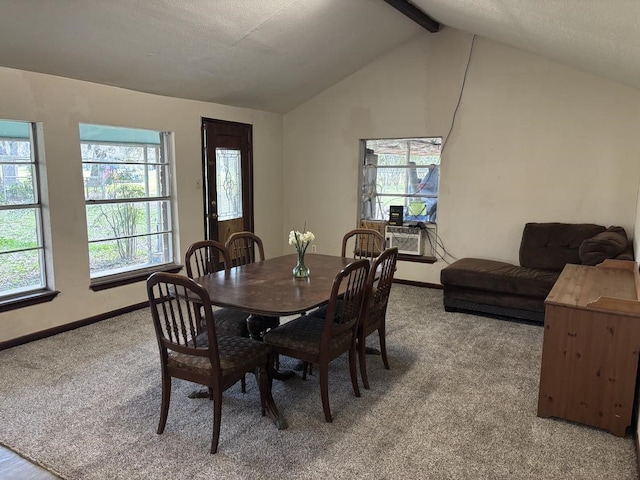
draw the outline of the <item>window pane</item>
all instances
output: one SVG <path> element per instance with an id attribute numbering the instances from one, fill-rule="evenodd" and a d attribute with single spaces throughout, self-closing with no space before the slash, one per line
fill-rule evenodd
<path id="1" fill-rule="evenodd" d="M 125 145 L 105 144 L 85 143 L 81 144 L 81 154 L 84 162 L 120 163 L 149 163 L 145 154 L 147 148 L 143 145 Z M 157 162 L 157 159 L 152 160 Z"/>
<path id="2" fill-rule="evenodd" d="M 120 165 L 96 163 L 84 163 L 83 168 L 83 175 L 85 190 L 85 199 L 90 200 L 95 200 L 125 198 L 138 198 L 168 196 L 166 184 L 166 167 L 155 165 Z"/>
<path id="3" fill-rule="evenodd" d="M 6 138 L 0 138 L 0 163 L 4 162 L 21 163 L 27 163 L 32 162 L 31 147 L 28 135 L 26 138 L 19 139 L 19 138 L 10 139 Z M 9 122 L 12 123 L 20 123 L 18 122 Z M 0 123 L 7 123 L 1 121 Z"/>
<path id="4" fill-rule="evenodd" d="M 242 202 L 241 154 L 240 150 L 235 150 L 216 148 L 216 173 L 217 203 L 218 220 L 223 221 L 243 217 Z"/>
<path id="5" fill-rule="evenodd" d="M 39 243 L 38 226 L 39 222 L 38 209 L 33 208 L 27 209 L 0 210 L 0 225 L 4 225 L 11 226 L 11 228 L 3 228 L 0 234 L 0 252 L 4 252 L 24 249 L 37 248 L 41 245 Z"/>
<path id="6" fill-rule="evenodd" d="M 416 197 L 430 197 L 437 196 L 438 190 L 439 169 L 436 164 L 431 168 L 399 167 L 391 168 L 377 167 L 376 190 L 378 195 L 388 195 L 405 194 Z"/>
<path id="7" fill-rule="evenodd" d="M 158 234 L 156 235 L 144 236 L 122 239 L 103 241 L 89 244 L 90 264 L 92 277 L 110 275 L 136 269 L 169 263 L 172 259 L 171 239 L 169 234 Z"/>
<path id="8" fill-rule="evenodd" d="M 86 206 L 89 241 L 112 239 L 137 235 L 149 234 L 170 231 L 169 220 L 170 205 L 168 201 L 143 202 L 96 204 Z"/>
<path id="9" fill-rule="evenodd" d="M 19 141 L 0 141 L 0 205 L 15 205 L 32 204 L 36 202 L 35 176 L 34 171 L 35 165 L 30 156 L 30 141 L 17 140 Z"/>
<path id="10" fill-rule="evenodd" d="M 40 250 L 25 251 L 8 253 L 0 253 L 0 296 L 11 295 L 25 291 L 39 289 L 45 287 L 41 273 L 41 265 Z"/>

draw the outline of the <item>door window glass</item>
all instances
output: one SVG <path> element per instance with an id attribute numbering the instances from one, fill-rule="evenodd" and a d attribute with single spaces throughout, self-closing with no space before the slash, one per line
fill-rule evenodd
<path id="1" fill-rule="evenodd" d="M 243 217 L 242 198 L 241 154 L 240 150 L 221 148 L 216 148 L 216 176 L 217 198 L 217 212 L 219 221 L 231 220 Z"/>

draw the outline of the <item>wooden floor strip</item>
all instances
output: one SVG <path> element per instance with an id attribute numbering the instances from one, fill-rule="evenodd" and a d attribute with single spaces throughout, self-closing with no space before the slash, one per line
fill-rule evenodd
<path id="1" fill-rule="evenodd" d="M 57 480 L 60 478 L 49 472 L 43 468 L 29 461 L 11 450 L 0 445 L 0 478 L 4 479 L 19 480 Z"/>

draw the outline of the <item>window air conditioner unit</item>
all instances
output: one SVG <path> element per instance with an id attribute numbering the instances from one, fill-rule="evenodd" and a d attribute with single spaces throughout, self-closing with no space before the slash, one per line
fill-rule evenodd
<path id="1" fill-rule="evenodd" d="M 398 253 L 405 254 L 419 255 L 420 256 L 424 255 L 425 243 L 430 242 L 427 238 L 427 229 L 423 229 L 415 227 L 395 226 L 387 225 L 385 229 L 386 246 L 390 248 L 394 247 L 398 247 Z"/>

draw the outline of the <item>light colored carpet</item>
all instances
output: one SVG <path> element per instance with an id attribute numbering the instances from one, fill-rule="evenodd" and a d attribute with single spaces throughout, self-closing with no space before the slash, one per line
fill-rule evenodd
<path id="1" fill-rule="evenodd" d="M 243 396 L 238 384 L 225 393 L 219 453 L 210 456 L 212 409 L 209 399 L 188 399 L 194 385 L 174 380 L 172 400 L 165 434 L 156 435 L 160 398 L 160 385 L 157 346 L 148 309 L 142 310 L 22 346 L 0 352 L 0 441 L 70 479 L 202 479 L 206 478 L 245 479 L 350 479 L 354 478 L 383 479 L 563 479 L 637 479 L 635 450 L 632 437 L 618 438 L 602 430 L 555 419 L 539 419 L 536 414 L 542 335 L 540 326 L 443 311 L 441 291 L 394 284 L 388 316 L 388 346 L 391 370 L 384 370 L 380 357 L 368 356 L 371 388 L 356 399 L 351 389 L 346 358 L 334 360 L 330 374 L 330 397 L 334 423 L 324 423 L 317 377 L 274 383 L 274 397 L 290 428 L 279 432 L 266 417 L 260 417 L 256 379 L 248 377 L 248 391 Z"/>

